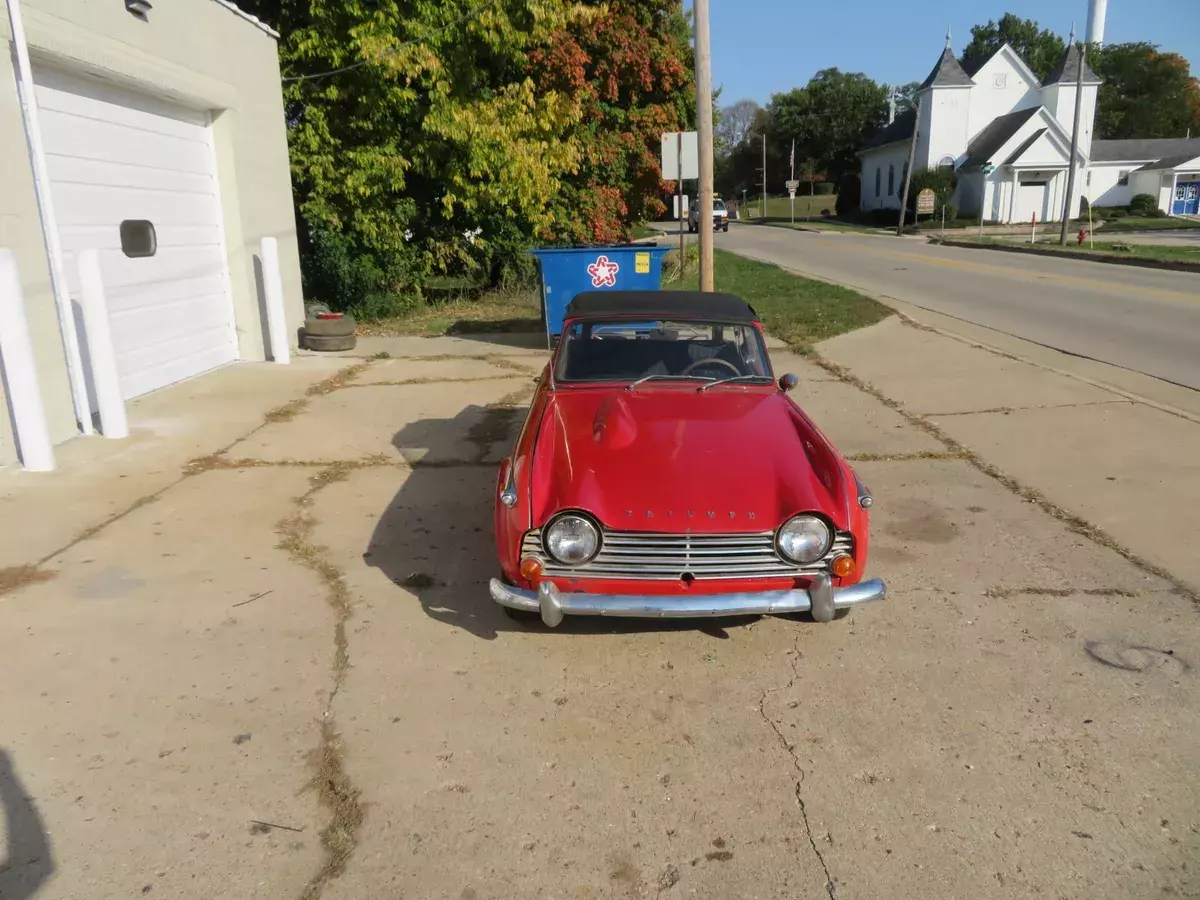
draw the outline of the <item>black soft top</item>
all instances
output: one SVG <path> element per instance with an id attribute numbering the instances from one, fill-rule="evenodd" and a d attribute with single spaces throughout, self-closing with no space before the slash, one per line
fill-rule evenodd
<path id="1" fill-rule="evenodd" d="M 568 319 L 618 316 L 663 319 L 701 319 L 731 322 L 759 322 L 759 317 L 747 302 L 732 294 L 691 291 L 606 291 L 580 292 L 568 305 L 564 316 Z"/>

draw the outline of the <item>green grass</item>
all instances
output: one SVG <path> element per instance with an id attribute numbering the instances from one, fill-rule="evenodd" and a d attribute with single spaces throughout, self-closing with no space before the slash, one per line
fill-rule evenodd
<path id="1" fill-rule="evenodd" d="M 430 303 L 420 311 L 407 316 L 360 324 L 359 333 L 366 335 L 417 335 L 428 336 L 479 333 L 525 333 L 542 331 L 539 313 L 539 293 L 535 288 L 507 290 L 496 289 L 479 293 L 465 292 L 441 302 Z"/>
<path id="2" fill-rule="evenodd" d="M 874 300 L 847 288 L 798 276 L 772 264 L 748 259 L 726 251 L 714 250 L 714 286 L 717 291 L 732 293 L 748 301 L 759 314 L 768 333 L 782 340 L 799 353 L 808 353 L 814 343 L 879 322 L 891 314 L 891 309 Z M 678 266 L 664 266 L 664 290 L 696 290 L 698 278 L 694 254 L 689 254 L 688 270 L 683 278 L 666 282 L 666 272 Z"/>
<path id="3" fill-rule="evenodd" d="M 643 223 L 635 224 L 631 229 L 631 237 L 636 240 L 638 239 L 651 238 L 660 236 L 660 232 Z"/>
<path id="4" fill-rule="evenodd" d="M 797 218 L 822 216 L 822 210 L 828 209 L 831 214 L 835 211 L 837 195 L 809 195 L 805 193 L 798 193 L 795 199 L 795 214 Z M 771 219 L 781 219 L 790 220 L 791 210 L 789 198 L 769 197 L 766 202 L 766 218 Z M 745 203 L 738 200 L 742 211 L 751 210 L 755 219 L 759 218 L 762 207 L 760 197 L 747 196 Z M 801 188 L 802 192 L 807 186 L 802 184 Z"/>
<path id="5" fill-rule="evenodd" d="M 1168 245 L 1123 244 L 1118 240 L 1101 240 L 1098 235 L 1093 249 L 1086 244 L 1079 246 L 1072 235 L 1071 242 L 1065 247 L 1053 241 L 1040 241 L 1035 245 L 1038 249 L 1080 256 L 1101 256 L 1119 258 L 1146 259 L 1161 261 L 1179 261 L 1200 263 L 1200 246 L 1193 247 Z M 970 242 L 988 245 L 1031 246 L 1025 243 L 990 237 L 981 239 L 975 238 Z"/>
<path id="6" fill-rule="evenodd" d="M 1129 216 L 1105 222 L 1102 228 L 1097 228 L 1097 236 L 1101 233 L 1110 234 L 1125 232 L 1129 233 L 1147 231 L 1195 229 L 1200 227 L 1200 221 L 1171 217 L 1136 217 Z"/>

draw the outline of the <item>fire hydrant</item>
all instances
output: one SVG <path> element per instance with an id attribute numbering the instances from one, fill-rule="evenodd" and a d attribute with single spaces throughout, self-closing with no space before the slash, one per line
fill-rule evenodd
<path id="1" fill-rule="evenodd" d="M 1081 228 L 1078 233 L 1078 243 L 1081 247 L 1087 239 L 1088 235 L 1087 229 Z"/>

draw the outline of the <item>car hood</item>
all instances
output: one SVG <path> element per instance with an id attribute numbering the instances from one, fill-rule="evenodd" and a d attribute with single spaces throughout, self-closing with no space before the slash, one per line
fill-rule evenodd
<path id="1" fill-rule="evenodd" d="M 848 528 L 848 493 L 839 459 L 810 421 L 780 392 L 721 386 L 702 393 L 691 387 L 645 385 L 636 390 L 567 388 L 553 391 L 544 413 L 538 437 L 531 482 L 533 523 L 537 527 L 561 509 L 585 509 L 611 530 L 729 533 L 773 530 L 794 513 L 823 512 L 839 528 Z"/>

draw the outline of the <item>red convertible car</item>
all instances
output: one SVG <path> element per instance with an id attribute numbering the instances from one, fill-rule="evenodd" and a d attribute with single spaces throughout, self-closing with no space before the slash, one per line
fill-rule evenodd
<path id="1" fill-rule="evenodd" d="M 494 532 L 502 577 L 490 580 L 490 594 L 510 612 L 539 613 L 546 626 L 558 626 L 566 615 L 702 617 L 810 612 L 817 621 L 830 622 L 840 610 L 884 598 L 887 589 L 880 579 L 861 580 L 867 562 L 869 491 L 811 420 L 786 396 L 798 378 L 786 374 L 775 382 L 758 317 L 746 302 L 729 294 L 660 291 L 632 292 L 605 291 L 579 294 L 567 308 L 562 337 L 541 379 L 513 453 L 499 468 Z"/>

